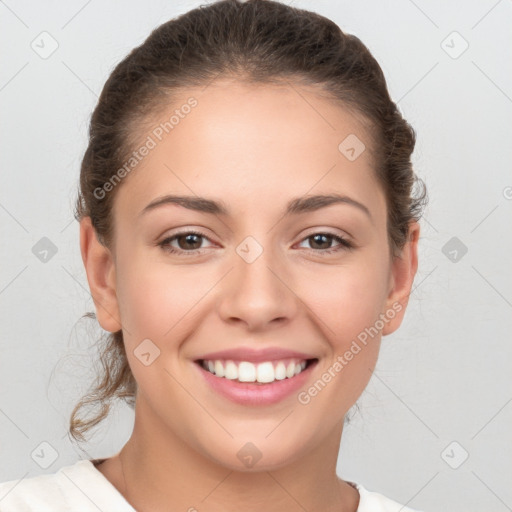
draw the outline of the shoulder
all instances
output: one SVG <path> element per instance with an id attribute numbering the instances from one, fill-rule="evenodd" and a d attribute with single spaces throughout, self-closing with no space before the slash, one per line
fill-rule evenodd
<path id="1" fill-rule="evenodd" d="M 113 512 L 133 512 L 133 509 L 97 469 L 90 460 L 80 460 L 74 464 L 62 467 L 55 473 L 43 475 L 0 483 L 0 511 L 5 512 L 62 512 L 72 510 L 79 510 L 83 512 L 106 510 Z"/>
<path id="2" fill-rule="evenodd" d="M 359 505 L 357 511 L 358 512 L 421 512 L 421 511 L 407 507 L 377 492 L 368 490 L 363 486 L 355 482 L 347 482 L 355 487 L 359 491 L 360 497 Z"/>

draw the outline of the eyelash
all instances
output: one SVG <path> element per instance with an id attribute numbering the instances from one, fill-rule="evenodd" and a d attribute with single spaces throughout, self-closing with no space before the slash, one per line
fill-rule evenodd
<path id="1" fill-rule="evenodd" d="M 172 254 L 181 254 L 189 256 L 193 256 L 201 253 L 203 249 L 195 249 L 188 251 L 177 249 L 169 245 L 173 241 L 181 236 L 190 235 L 196 235 L 208 240 L 210 239 L 201 232 L 191 230 L 179 232 L 158 243 L 158 246 L 162 248 L 165 252 Z M 345 250 L 351 250 L 355 248 L 354 244 L 353 244 L 346 239 L 332 233 L 320 231 L 320 232 L 313 233 L 300 241 L 302 242 L 317 235 L 324 235 L 331 238 L 339 243 L 341 245 L 328 249 L 311 249 L 309 250 L 322 256 Z"/>

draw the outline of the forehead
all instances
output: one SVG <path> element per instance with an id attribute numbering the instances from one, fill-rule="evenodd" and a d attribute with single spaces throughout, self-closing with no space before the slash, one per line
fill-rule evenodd
<path id="1" fill-rule="evenodd" d="M 383 198 L 375 179 L 373 168 L 372 143 L 361 118 L 345 109 L 342 105 L 329 100 L 317 90 L 290 82 L 280 85 L 256 85 L 224 80 L 213 83 L 205 88 L 191 88 L 174 95 L 172 104 L 162 105 L 157 112 L 140 125 L 139 145 L 151 140 L 151 150 L 142 158 L 121 188 L 117 201 L 121 205 L 129 200 L 132 208 L 166 193 L 176 193 L 205 196 L 228 197 L 227 202 L 239 200 L 247 206 L 263 200 L 284 203 L 288 196 L 337 191 L 341 193 L 352 192 L 358 200 L 377 203 Z M 360 156 L 354 159 L 354 153 L 345 152 L 353 148 Z"/>

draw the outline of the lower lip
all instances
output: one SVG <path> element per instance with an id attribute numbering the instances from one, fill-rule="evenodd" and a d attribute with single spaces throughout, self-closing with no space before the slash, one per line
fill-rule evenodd
<path id="1" fill-rule="evenodd" d="M 269 405 L 277 403 L 295 393 L 303 386 L 305 385 L 313 369 L 319 360 L 314 360 L 300 373 L 291 378 L 286 378 L 282 380 L 276 380 L 270 383 L 258 384 L 260 383 L 243 383 L 225 378 L 218 377 L 203 368 L 200 364 L 194 363 L 207 383 L 217 392 L 223 396 L 234 402 L 245 405 Z"/>

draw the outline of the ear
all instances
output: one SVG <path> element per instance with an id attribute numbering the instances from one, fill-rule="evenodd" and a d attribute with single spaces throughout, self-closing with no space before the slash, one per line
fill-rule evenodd
<path id="1" fill-rule="evenodd" d="M 408 240 L 401 251 L 400 255 L 396 256 L 392 262 L 389 293 L 385 305 L 385 310 L 382 312 L 388 320 L 385 325 L 382 331 L 383 336 L 393 333 L 401 325 L 408 302 L 418 265 L 418 258 L 417 253 L 420 230 L 420 226 L 416 221 L 412 221 L 409 225 L 409 233 Z"/>
<path id="2" fill-rule="evenodd" d="M 108 331 L 113 332 L 119 331 L 121 327 L 119 309 L 116 293 L 115 284 L 115 267 L 113 258 L 110 250 L 99 242 L 95 229 L 92 225 L 90 217 L 84 217 L 80 223 L 80 245 L 82 258 L 86 272 L 89 286 L 96 310 L 96 316 L 102 328 Z"/>

